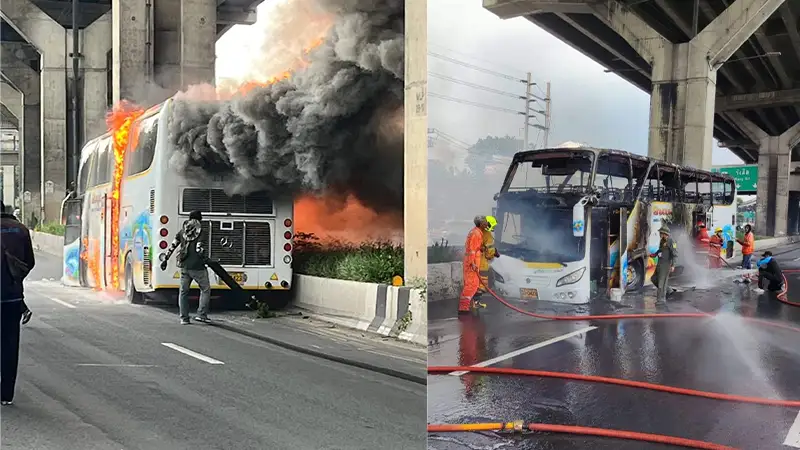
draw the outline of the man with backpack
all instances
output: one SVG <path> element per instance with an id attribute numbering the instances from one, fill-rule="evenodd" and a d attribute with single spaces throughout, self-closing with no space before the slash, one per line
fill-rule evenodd
<path id="1" fill-rule="evenodd" d="M 30 312 L 25 304 L 23 282 L 35 265 L 35 258 L 29 230 L 12 215 L 7 212 L 5 204 L 0 201 L 0 246 L 3 250 L 0 259 L 0 405 L 12 405 L 18 369 L 20 336 L 20 321 L 26 313 L 30 319 Z"/>
<path id="2" fill-rule="evenodd" d="M 181 269 L 179 300 L 180 319 L 182 325 L 190 325 L 189 308 L 189 292 L 192 281 L 196 281 L 201 290 L 198 309 L 195 320 L 206 323 L 211 322 L 207 315 L 210 301 L 211 288 L 206 265 L 206 256 L 203 244 L 204 239 L 201 222 L 203 217 L 199 211 L 192 211 L 170 246 L 161 265 L 161 270 L 166 270 L 168 261 L 177 248 L 179 250 L 177 264 Z"/>

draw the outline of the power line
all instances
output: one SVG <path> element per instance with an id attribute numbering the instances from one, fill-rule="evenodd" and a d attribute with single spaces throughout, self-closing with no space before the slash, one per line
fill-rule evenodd
<path id="1" fill-rule="evenodd" d="M 464 62 L 453 58 L 429 51 L 428 55 L 459 65 L 481 72 L 496 76 L 502 78 L 517 82 L 525 82 L 525 80 L 509 75 Z"/>
<path id="2" fill-rule="evenodd" d="M 431 97 L 437 98 L 445 100 L 469 105 L 506 113 L 521 115 L 525 115 L 525 113 L 523 112 L 513 110 L 479 103 L 442 95 L 431 92 L 427 93 Z"/>
<path id="3" fill-rule="evenodd" d="M 475 61 L 479 61 L 484 63 L 488 63 L 492 67 L 501 67 L 510 70 L 512 73 L 523 74 L 526 72 L 520 69 L 506 64 L 481 58 L 474 55 L 462 52 L 437 43 L 429 42 L 429 47 L 437 47 L 442 50 L 443 50 L 448 54 L 454 54 L 462 56 Z M 524 77 L 519 74 L 519 78 L 520 80 Z"/>
<path id="4" fill-rule="evenodd" d="M 458 84 L 494 93 L 501 95 L 507 96 L 516 99 L 525 99 L 525 97 L 520 95 L 511 93 L 477 84 L 457 79 L 443 75 L 431 72 L 428 72 L 428 75 Z"/>

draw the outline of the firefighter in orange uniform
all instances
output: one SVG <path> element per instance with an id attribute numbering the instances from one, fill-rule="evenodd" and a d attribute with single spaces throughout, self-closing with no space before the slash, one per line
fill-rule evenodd
<path id="1" fill-rule="evenodd" d="M 721 251 L 723 242 L 722 233 L 723 231 L 721 227 L 717 227 L 713 236 L 710 237 L 709 242 L 709 268 L 722 268 Z"/>
<path id="2" fill-rule="evenodd" d="M 701 264 L 708 260 L 709 246 L 709 238 L 705 224 L 701 221 L 699 221 L 696 226 L 695 243 L 696 254 L 700 257 L 698 259 Z"/>
<path id="3" fill-rule="evenodd" d="M 479 274 L 480 280 L 481 282 L 478 289 L 478 296 L 486 293 L 489 285 L 489 262 L 499 255 L 494 245 L 494 238 L 492 233 L 497 224 L 496 218 L 492 216 L 486 216 L 487 228 L 482 230 L 482 239 L 481 258 Z"/>
<path id="4" fill-rule="evenodd" d="M 464 249 L 464 255 L 462 263 L 463 277 L 463 287 L 459 301 L 458 313 L 466 313 L 470 312 L 474 301 L 474 297 L 478 291 L 480 284 L 479 270 L 481 261 L 483 241 L 483 233 L 488 227 L 488 223 L 485 216 L 475 216 L 474 221 L 475 227 L 468 233 Z"/>

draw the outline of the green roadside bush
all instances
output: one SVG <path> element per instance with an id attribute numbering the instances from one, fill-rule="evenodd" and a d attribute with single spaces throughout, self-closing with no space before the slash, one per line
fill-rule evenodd
<path id="1" fill-rule="evenodd" d="M 293 268 L 298 273 L 312 276 L 373 283 L 391 284 L 393 276 L 403 276 L 404 270 L 404 255 L 402 247 L 388 242 L 371 242 L 359 244 L 353 244 L 342 242 L 329 242 L 321 243 L 315 235 L 308 233 L 297 233 L 295 237 L 295 246 Z"/>
<path id="2" fill-rule="evenodd" d="M 60 236 L 64 236 L 65 232 L 65 226 L 59 222 L 45 222 L 37 225 L 34 229 L 35 231 L 48 234 Z"/>

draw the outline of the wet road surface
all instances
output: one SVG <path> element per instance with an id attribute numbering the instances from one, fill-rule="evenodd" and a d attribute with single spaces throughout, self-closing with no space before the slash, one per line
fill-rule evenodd
<path id="1" fill-rule="evenodd" d="M 102 294 L 83 289 L 65 288 L 47 278 L 57 276 L 60 263 L 55 258 L 37 253 L 37 265 L 26 283 L 26 300 L 35 316 L 23 327 L 19 376 L 14 405 L 0 407 L 0 447 L 4 450 L 77 450 L 315 449 L 424 449 L 425 386 L 288 350 L 215 327 L 198 324 L 179 326 L 176 314 L 158 308 L 105 302 Z M 380 365 L 407 354 L 394 346 L 368 343 L 341 335 L 301 329 L 299 323 L 292 329 L 267 321 L 262 332 L 297 345 L 312 345 L 321 350 L 333 347 L 359 353 L 364 362 Z M 222 315 L 212 308 L 212 320 Z"/>
<path id="2" fill-rule="evenodd" d="M 716 273 L 708 279 L 718 280 L 716 288 L 692 291 L 693 281 L 675 282 L 680 291 L 669 297 L 668 312 L 721 312 L 716 318 L 685 318 L 566 322 L 542 321 L 516 313 L 490 298 L 478 317 L 455 317 L 456 301 L 432 303 L 429 318 L 429 365 L 480 365 L 565 372 L 603 376 L 723 393 L 800 401 L 800 333 L 759 324 L 746 323 L 742 316 L 759 318 L 800 327 L 800 308 L 785 305 L 766 294 L 757 294 L 747 285 L 734 283 Z M 461 376 L 437 375 L 428 377 L 428 423 L 466 423 L 522 420 L 532 422 L 587 426 L 667 435 L 717 443 L 744 449 L 800 449 L 800 443 L 789 446 L 782 445 L 790 434 L 799 441 L 798 409 L 735 403 L 598 383 L 516 376 L 469 374 Z M 564 449 L 581 448 L 625 450 L 676 448 L 672 446 L 614 439 L 545 434 L 521 436 L 499 436 L 493 433 L 450 433 L 430 436 L 428 446 L 433 449 Z M 654 290 L 623 297 L 624 306 L 604 304 L 582 307 L 513 302 L 516 306 L 546 314 L 564 314 L 656 312 Z M 783 270 L 800 269 L 800 245 L 773 250 Z M 800 302 L 800 273 L 787 273 L 790 301 Z M 722 272 L 733 277 L 733 271 Z"/>

